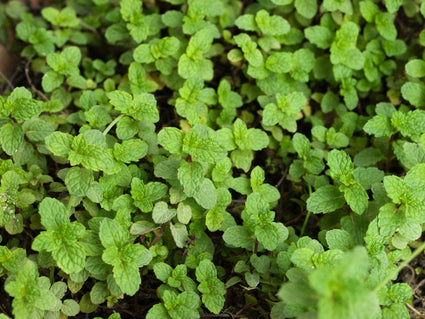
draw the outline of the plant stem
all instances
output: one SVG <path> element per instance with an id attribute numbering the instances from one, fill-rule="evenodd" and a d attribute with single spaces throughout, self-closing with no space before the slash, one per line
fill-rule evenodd
<path id="1" fill-rule="evenodd" d="M 124 114 L 121 114 L 110 123 L 107 128 L 103 131 L 103 135 L 105 135 L 106 137 L 107 134 L 118 121 L 119 123 L 119 121 L 123 116 L 124 118 Z"/>
<path id="2" fill-rule="evenodd" d="M 52 284 L 54 283 L 54 279 L 55 267 L 53 266 L 50 267 L 50 272 L 49 277 L 51 285 Z"/>
<path id="3" fill-rule="evenodd" d="M 312 212 L 308 211 L 305 219 L 300 232 L 300 237 L 302 237 L 304 233 L 306 227 L 311 213 Z"/>
<path id="4" fill-rule="evenodd" d="M 377 292 L 387 284 L 395 276 L 406 266 L 417 256 L 425 249 L 425 242 L 423 242 L 415 251 L 394 270 L 387 276 L 375 287 L 374 291 L 375 293 Z"/>
<path id="5" fill-rule="evenodd" d="M 302 237 L 304 233 L 306 227 L 311 214 L 311 212 L 309 211 L 307 211 L 307 214 L 301 229 L 300 233 L 300 237 Z M 308 185 L 309 195 L 311 195 L 312 191 L 311 187 L 312 186 Z"/>

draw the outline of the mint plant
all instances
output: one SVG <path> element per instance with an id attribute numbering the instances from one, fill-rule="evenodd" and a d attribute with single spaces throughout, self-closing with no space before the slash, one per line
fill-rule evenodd
<path id="1" fill-rule="evenodd" d="M 12 0 L 0 6 L 0 41 L 19 62 L 13 75 L 0 73 L 0 271 L 3 283 L 0 318 L 170 318 L 175 319 L 221 317 L 401 319 L 425 312 L 419 301 L 423 276 L 424 229 L 425 123 L 424 3 L 412 1 L 288 0 L 253 1 L 199 0 L 121 1 L 97 0 L 89 1 L 57 1 L 38 8 Z"/>

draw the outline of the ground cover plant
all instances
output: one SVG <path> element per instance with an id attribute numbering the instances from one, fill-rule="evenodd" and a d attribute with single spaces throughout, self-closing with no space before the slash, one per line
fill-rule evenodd
<path id="1" fill-rule="evenodd" d="M 21 59 L 12 77 L 1 74 L 0 119 L 0 301 L 0 318 L 199 318 L 402 319 L 421 314 L 424 272 L 422 232 L 425 224 L 425 91 L 424 30 L 425 2 L 409 0 L 266 0 L 250 1 L 228 0 L 73 0 L 49 2 L 38 10 L 14 0 L 0 5 L 0 41 Z"/>

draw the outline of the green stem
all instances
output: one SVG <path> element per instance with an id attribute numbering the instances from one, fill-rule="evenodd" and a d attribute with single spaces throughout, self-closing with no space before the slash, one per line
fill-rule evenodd
<path id="1" fill-rule="evenodd" d="M 50 267 L 50 272 L 49 277 L 51 285 L 52 284 L 54 283 L 54 279 L 55 267 L 53 266 Z"/>
<path id="2" fill-rule="evenodd" d="M 123 117 L 124 117 L 124 114 L 121 114 L 110 123 L 107 128 L 103 131 L 103 135 L 105 135 L 106 137 L 107 134 L 118 121 Z"/>
<path id="3" fill-rule="evenodd" d="M 406 266 L 425 249 L 425 242 L 424 242 L 405 260 L 394 270 L 377 285 L 374 290 L 375 293 L 379 291 L 382 288 L 390 281 Z"/>
<path id="4" fill-rule="evenodd" d="M 304 232 L 306 227 L 311 214 L 311 213 L 312 212 L 308 211 L 305 219 L 300 232 L 300 237 L 303 236 Z M 309 195 L 311 195 L 312 191 L 311 187 L 312 186 L 308 185 Z"/>
<path id="5" fill-rule="evenodd" d="M 301 229 L 300 236 L 301 238 L 303 235 L 308 222 L 311 212 L 309 211 L 308 211 L 305 219 Z"/>

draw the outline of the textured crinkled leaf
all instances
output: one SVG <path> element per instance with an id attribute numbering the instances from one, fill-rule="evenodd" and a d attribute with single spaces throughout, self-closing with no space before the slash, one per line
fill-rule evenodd
<path id="1" fill-rule="evenodd" d="M 221 210 L 217 208 L 216 208 L 209 210 L 206 216 L 206 218 L 205 223 L 209 231 L 213 232 L 219 230 L 222 224 L 223 224 L 224 218 L 223 214 Z"/>
<path id="2" fill-rule="evenodd" d="M 334 211 L 342 207 L 345 203 L 344 195 L 339 191 L 338 187 L 331 185 L 327 185 L 318 189 L 310 195 L 307 201 L 307 209 L 312 212 L 316 214 L 321 213 L 326 213 Z"/>
<path id="3" fill-rule="evenodd" d="M 62 242 L 62 244 L 60 248 L 54 251 L 53 251 L 52 255 L 55 260 L 60 268 L 65 272 L 69 274 L 76 273 L 80 271 L 84 268 L 85 264 L 86 255 L 83 247 L 77 242 L 69 243 Z"/>
<path id="4" fill-rule="evenodd" d="M 171 220 L 175 215 L 176 217 L 176 210 L 174 209 L 169 209 L 167 203 L 162 201 L 155 204 L 152 213 L 152 218 L 154 222 L 158 224 L 162 224 L 167 222 Z"/>
<path id="5" fill-rule="evenodd" d="M 213 209 L 217 202 L 217 191 L 215 187 L 213 182 L 209 179 L 208 178 L 204 178 L 199 186 L 199 189 L 195 192 L 194 196 L 193 196 L 199 205 L 206 209 Z"/>
<path id="6" fill-rule="evenodd" d="M 279 240 L 279 233 L 277 227 L 272 223 L 271 223 L 263 225 L 259 225 L 255 227 L 255 235 L 257 238 L 258 242 L 262 244 L 264 248 L 270 251 L 272 251 L 277 247 Z"/>
<path id="7" fill-rule="evenodd" d="M 139 267 L 135 263 L 131 262 L 122 261 L 119 265 L 114 266 L 113 271 L 114 278 L 116 282 L 122 291 L 122 292 L 127 294 L 131 296 L 135 294 L 139 289 L 141 282 L 139 271 Z"/>
<path id="8" fill-rule="evenodd" d="M 51 134 L 45 138 L 45 143 L 48 148 L 54 155 L 59 156 L 66 157 L 68 156 L 71 149 L 72 142 L 73 140 L 73 136 L 69 134 L 57 131 L 56 131 Z"/>
<path id="9" fill-rule="evenodd" d="M 399 204 L 403 202 L 406 198 L 406 196 L 409 192 L 409 189 L 407 184 L 401 178 L 397 176 L 392 175 L 390 176 L 385 176 L 383 180 L 384 186 L 388 196 L 392 199 L 394 203 Z"/>
<path id="10" fill-rule="evenodd" d="M 0 141 L 3 151 L 8 155 L 12 155 L 16 153 L 20 149 L 23 144 L 24 138 L 24 133 L 21 125 L 8 123 L 1 127 L 0 132 Z"/>
<path id="11" fill-rule="evenodd" d="M 204 173 L 202 165 L 198 162 L 194 161 L 191 163 L 185 162 L 187 161 L 182 161 L 179 168 L 178 167 L 178 172 L 177 176 L 184 189 L 185 194 L 191 197 L 195 195 L 204 179 Z"/>
<path id="12" fill-rule="evenodd" d="M 65 180 L 65 183 L 70 194 L 78 196 L 85 196 L 90 188 L 90 185 L 94 180 L 92 171 L 84 168 L 77 167 L 73 167 L 68 170 Z"/>
<path id="13" fill-rule="evenodd" d="M 41 224 L 46 227 L 47 230 L 58 230 L 60 226 L 69 222 L 69 216 L 63 203 L 53 198 L 47 197 L 42 200 L 39 206 L 39 213 L 41 217 Z"/>
<path id="14" fill-rule="evenodd" d="M 340 186 L 340 190 L 344 192 L 344 196 L 347 202 L 353 211 L 358 214 L 363 214 L 366 209 L 367 209 L 368 205 L 368 200 L 369 198 L 366 191 L 363 186 L 358 183 L 355 183 L 348 186 L 342 185 Z"/>
<path id="15" fill-rule="evenodd" d="M 326 240 L 329 247 L 329 249 L 338 249 L 343 251 L 347 251 L 351 249 L 354 245 L 353 240 L 351 236 L 347 231 L 339 229 L 333 229 L 326 232 Z"/>
<path id="16" fill-rule="evenodd" d="M 131 184 L 131 195 L 134 200 L 134 205 L 141 209 L 143 213 L 144 212 L 150 212 L 153 208 L 153 202 L 158 200 L 162 198 L 162 197 L 166 195 L 168 189 L 166 185 L 159 182 L 150 182 L 144 185 L 143 181 L 138 178 L 133 178 Z"/>
<path id="17" fill-rule="evenodd" d="M 159 132 L 158 137 L 158 143 L 171 153 L 177 153 L 177 154 L 182 152 L 182 147 L 185 134 L 184 132 L 176 128 L 172 127 L 165 127 Z"/>
<path id="18" fill-rule="evenodd" d="M 45 121 L 37 119 L 33 119 L 35 120 L 27 121 L 24 126 L 25 134 L 30 141 L 35 142 L 43 142 L 47 136 L 54 132 L 52 125 Z"/>
<path id="19" fill-rule="evenodd" d="M 182 150 L 187 153 L 201 161 L 209 163 L 213 163 L 217 162 L 221 160 L 226 156 L 227 152 L 219 145 L 214 137 L 207 129 L 207 128 L 201 125 L 196 125 L 188 132 L 186 134 L 183 140 L 183 145 Z"/>
<path id="20" fill-rule="evenodd" d="M 317 2 L 316 0 L 294 0 L 294 5 L 298 13 L 302 16 L 308 19 L 312 18 L 316 15 L 318 7 Z"/>
<path id="21" fill-rule="evenodd" d="M 101 222 L 99 232 L 99 237 L 103 246 L 107 248 L 115 246 L 116 247 L 121 247 L 125 245 L 129 241 L 130 237 L 128 230 L 125 230 L 118 222 L 118 221 L 107 218 L 104 218 Z"/>
<path id="22" fill-rule="evenodd" d="M 330 174 L 333 179 L 339 180 L 344 183 L 352 174 L 354 170 L 354 166 L 349 155 L 345 151 L 335 150 L 331 150 L 328 155 L 327 163 L 330 168 Z"/>
<path id="23" fill-rule="evenodd" d="M 363 130 L 367 133 L 371 135 L 375 135 L 377 137 L 387 136 L 391 136 L 394 132 L 391 127 L 390 119 L 384 115 L 378 114 L 366 122 L 366 123 L 363 128 Z"/>
<path id="24" fill-rule="evenodd" d="M 167 310 L 162 303 L 158 303 L 158 304 L 153 305 L 149 310 L 146 316 L 146 319 L 153 319 L 160 318 L 169 319 L 171 318 L 169 315 Z"/>
<path id="25" fill-rule="evenodd" d="M 267 147 L 269 143 L 269 138 L 265 132 L 259 129 L 256 129 L 252 128 L 248 130 L 247 135 L 247 139 L 249 146 L 250 150 L 258 151 L 263 149 Z"/>
<path id="26" fill-rule="evenodd" d="M 250 250 L 253 248 L 254 244 L 254 240 L 252 237 L 252 235 L 246 227 L 242 226 L 232 226 L 227 229 L 226 230 L 223 235 L 223 239 L 228 246 L 233 247 L 239 247 L 244 248 Z"/>
<path id="27" fill-rule="evenodd" d="M 396 39 L 397 37 L 397 30 L 393 22 L 393 15 L 389 13 L 382 12 L 378 12 L 375 17 L 375 21 L 376 27 L 381 36 L 388 40 L 392 41 Z"/>
<path id="28" fill-rule="evenodd" d="M 413 59 L 406 63 L 405 67 L 406 73 L 410 76 L 417 78 L 420 78 L 425 76 L 425 61 L 424 61 L 420 59 Z"/>
<path id="29" fill-rule="evenodd" d="M 157 278 L 158 279 L 165 283 L 167 283 L 168 278 L 171 276 L 173 270 L 171 266 L 166 263 L 162 262 L 160 262 L 154 264 L 153 268 L 155 275 Z"/>
<path id="30" fill-rule="evenodd" d="M 268 57 L 265 64 L 266 68 L 273 72 L 278 73 L 287 73 L 294 69 L 294 65 L 295 67 L 294 59 L 292 53 L 288 52 L 278 52 L 273 54 Z"/>
<path id="31" fill-rule="evenodd" d="M 181 248 L 185 247 L 189 238 L 188 235 L 187 229 L 185 225 L 179 223 L 175 224 L 170 223 L 170 227 L 171 233 L 177 247 Z"/>
<path id="32" fill-rule="evenodd" d="M 425 85 L 422 83 L 411 82 L 407 82 L 402 85 L 401 90 L 402 97 L 413 105 L 417 107 L 424 107 L 425 105 Z"/>
<path id="33" fill-rule="evenodd" d="M 119 160 L 125 163 L 129 163 L 133 161 L 136 162 L 145 156 L 146 156 L 148 149 L 148 145 L 145 141 L 138 139 L 132 139 L 121 142 L 123 143 L 121 144 L 116 143 L 114 146 L 114 157 Z"/>
<path id="34" fill-rule="evenodd" d="M 333 38 L 333 34 L 327 27 L 318 25 L 317 25 L 306 28 L 304 31 L 305 35 L 305 36 L 310 42 L 314 44 L 318 47 L 322 49 L 326 49 L 329 48 L 332 42 Z"/>
<path id="35" fill-rule="evenodd" d="M 271 16 L 266 10 L 262 9 L 263 10 L 258 11 L 255 17 L 255 20 L 259 29 L 260 29 L 263 34 L 268 35 L 282 35 L 288 33 L 290 29 L 290 25 L 283 17 L 276 15 Z"/>

